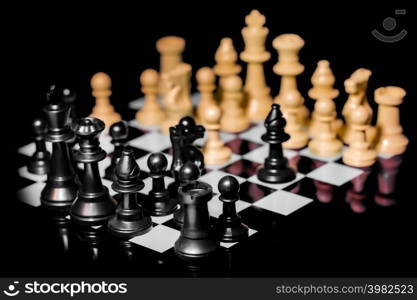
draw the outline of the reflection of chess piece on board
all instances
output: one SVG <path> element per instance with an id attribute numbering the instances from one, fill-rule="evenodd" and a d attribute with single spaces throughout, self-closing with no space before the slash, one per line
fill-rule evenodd
<path id="1" fill-rule="evenodd" d="M 387 158 L 378 157 L 378 162 L 380 167 L 378 174 L 378 192 L 375 196 L 375 202 L 382 206 L 388 206 L 392 205 L 396 203 L 396 197 L 395 193 L 397 184 L 397 177 L 401 163 L 402 163 L 403 157 L 402 155 L 398 155 Z"/>
<path id="2" fill-rule="evenodd" d="M 228 162 L 232 154 L 230 148 L 229 148 L 223 144 L 225 143 L 221 140 L 219 132 L 220 126 L 221 111 L 218 106 L 214 105 L 206 108 L 204 112 L 203 118 L 206 130 L 207 130 L 207 139 L 202 150 L 204 157 L 204 161 L 206 165 L 219 165 Z"/>
<path id="3" fill-rule="evenodd" d="M 92 95 L 95 97 L 96 101 L 95 105 L 90 116 L 97 118 L 101 120 L 106 124 L 106 128 L 110 127 L 112 124 L 121 120 L 121 116 L 116 112 L 110 102 L 110 95 L 112 94 L 111 87 L 111 80 L 109 76 L 103 72 L 99 72 L 94 75 L 91 80 Z"/>
<path id="4" fill-rule="evenodd" d="M 174 85 L 172 82 L 167 84 L 169 84 L 168 91 L 164 96 L 163 103 L 163 107 L 166 115 L 166 119 L 161 123 L 160 129 L 163 134 L 168 135 L 169 133 L 169 128 L 176 125 L 180 120 L 183 116 L 183 112 L 179 106 L 179 100 L 181 87 L 178 85 Z"/>
<path id="5" fill-rule="evenodd" d="M 367 87 L 369 79 L 372 73 L 369 69 L 360 68 L 353 73 L 344 83 L 346 93 L 350 95 L 349 96 L 343 108 L 342 114 L 345 119 L 345 126 L 341 133 L 342 138 L 344 143 L 349 145 L 351 141 L 352 133 L 352 129 L 350 125 L 350 121 L 349 116 L 351 112 L 355 110 L 359 106 L 364 106 L 368 112 L 369 118 L 366 122 L 366 124 L 370 124 L 371 122 L 373 112 L 368 102 L 366 94 L 367 92 Z M 369 131 L 371 127 L 368 127 L 368 131 Z"/>
<path id="6" fill-rule="evenodd" d="M 304 100 L 300 93 L 296 90 L 290 90 L 282 96 L 281 101 L 282 106 L 284 111 L 286 111 L 286 119 L 287 123 L 285 129 L 286 133 L 290 136 L 289 140 L 283 143 L 283 148 L 294 149 L 298 149 L 302 148 L 306 146 L 308 141 L 308 136 L 307 132 L 304 128 L 302 123 L 298 117 L 298 113 L 300 108 L 303 104 Z"/>
<path id="7" fill-rule="evenodd" d="M 330 63 L 326 60 L 322 60 L 318 62 L 317 67 L 312 76 L 311 80 L 313 87 L 309 90 L 308 94 L 310 98 L 314 100 L 319 101 L 324 98 L 332 100 L 339 95 L 339 91 L 333 87 L 335 82 L 335 78 L 330 67 Z M 314 136 L 319 130 L 317 127 L 316 111 L 313 111 L 309 128 L 309 135 Z M 340 119 L 336 119 L 337 113 L 334 109 L 335 119 L 332 124 L 332 131 L 336 132 L 340 129 L 342 125 L 342 121 Z"/>
<path id="8" fill-rule="evenodd" d="M 351 142 L 348 148 L 343 155 L 343 162 L 348 165 L 355 167 L 366 167 L 370 166 L 375 163 L 376 157 L 376 151 L 370 148 L 370 144 L 366 137 L 366 131 L 369 126 L 368 124 L 369 116 L 369 110 L 367 110 L 365 106 L 359 106 L 350 112 L 349 117 L 349 121 L 351 125 Z"/>
<path id="9" fill-rule="evenodd" d="M 402 133 L 402 128 L 400 124 L 399 106 L 402 102 L 406 94 L 405 90 L 399 87 L 390 86 L 379 88 L 375 91 L 375 100 L 379 105 L 378 109 L 377 124 L 380 134 L 376 149 L 378 153 L 386 155 L 397 155 L 401 154 L 405 151 L 408 144 L 408 140 Z"/>
<path id="10" fill-rule="evenodd" d="M 336 109 L 335 105 L 333 101 L 327 98 L 323 98 L 320 100 L 316 101 L 315 106 L 316 129 L 317 131 L 313 138 L 309 143 L 309 150 L 313 153 L 320 156 L 333 156 L 339 154 L 343 146 L 341 141 L 337 139 L 336 134 L 332 127 L 336 117 Z"/>
<path id="11" fill-rule="evenodd" d="M 249 128 L 250 124 L 249 119 L 244 110 L 242 106 L 243 97 L 242 88 L 242 81 L 239 76 L 236 75 L 225 78 L 223 82 L 223 103 L 221 120 L 220 122 L 221 130 L 227 132 L 235 133 L 243 131 Z"/>
<path id="12" fill-rule="evenodd" d="M 247 26 L 241 30 L 245 44 L 245 50 L 240 54 L 240 58 L 247 63 L 247 68 L 245 86 L 244 88 L 248 97 L 247 110 L 247 114 L 250 120 L 254 122 L 259 122 L 265 119 L 269 112 L 272 99 L 269 93 L 270 91 L 266 84 L 263 65 L 270 57 L 270 53 L 265 50 L 265 41 L 269 30 L 263 26 L 265 23 L 265 17 L 256 10 L 252 10 L 250 14 L 246 16 L 245 21 Z"/>
<path id="13" fill-rule="evenodd" d="M 304 40 L 299 36 L 295 34 L 281 34 L 273 40 L 273 47 L 278 51 L 279 59 L 273 70 L 276 74 L 281 76 L 281 82 L 279 94 L 275 97 L 274 102 L 280 104 L 283 97 L 290 91 L 297 91 L 297 85 L 296 76 L 300 74 L 304 71 L 304 66 L 299 61 L 298 53 L 304 45 Z M 306 125 L 308 119 L 309 111 L 305 105 L 301 105 L 298 110 L 298 116 L 302 124 Z M 284 116 L 286 114 L 285 107 L 283 109 Z"/>
<path id="14" fill-rule="evenodd" d="M 167 73 L 173 70 L 176 66 L 182 62 L 182 53 L 185 47 L 185 41 L 183 38 L 175 36 L 168 36 L 161 38 L 156 42 L 156 46 L 157 50 L 160 54 L 160 75 Z M 158 90 L 160 95 L 164 95 L 167 91 L 168 86 L 166 86 L 166 82 L 164 77 L 161 77 Z"/>
<path id="15" fill-rule="evenodd" d="M 233 45 L 232 39 L 228 38 L 223 38 L 220 43 L 220 45 L 215 54 L 215 58 L 216 64 L 213 68 L 216 75 L 219 76 L 219 87 L 217 93 L 218 98 L 220 103 L 220 106 L 223 107 L 223 97 L 222 95 L 224 80 L 229 77 L 234 75 L 238 75 L 241 71 L 241 67 L 237 63 L 238 56 L 236 51 Z"/>
<path id="16" fill-rule="evenodd" d="M 157 98 L 159 77 L 158 73 L 154 70 L 148 69 L 141 73 L 140 80 L 142 88 L 141 89 L 145 97 L 145 101 L 143 106 L 136 114 L 136 119 L 138 123 L 148 126 L 155 126 L 160 124 L 163 120 L 165 116 L 164 112 L 162 110 Z"/>
<path id="17" fill-rule="evenodd" d="M 209 107 L 217 104 L 214 98 L 214 91 L 216 87 L 215 84 L 215 75 L 212 69 L 208 67 L 203 67 L 197 71 L 196 76 L 197 84 L 198 84 L 197 88 L 200 93 L 200 101 L 197 107 L 197 119 L 200 123 L 204 121 L 203 119 L 204 111 Z"/>

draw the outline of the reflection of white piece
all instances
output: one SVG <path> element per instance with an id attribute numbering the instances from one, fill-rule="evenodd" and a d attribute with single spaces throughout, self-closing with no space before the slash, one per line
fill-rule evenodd
<path id="1" fill-rule="evenodd" d="M 237 155 L 233 153 L 232 154 L 229 160 L 229 161 L 223 164 L 217 165 L 213 165 L 207 164 L 204 166 L 208 169 L 212 169 L 217 170 L 225 167 L 241 159 L 241 156 Z"/>

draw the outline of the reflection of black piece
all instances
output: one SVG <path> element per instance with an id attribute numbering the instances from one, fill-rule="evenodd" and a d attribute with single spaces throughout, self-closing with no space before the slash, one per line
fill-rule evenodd
<path id="1" fill-rule="evenodd" d="M 48 208 L 64 211 L 68 211 L 76 197 L 78 187 L 75 180 L 75 175 L 73 167 L 71 163 L 70 155 L 67 142 L 73 138 L 73 133 L 70 128 L 68 122 L 69 106 L 60 101 L 59 91 L 56 91 L 55 86 L 51 86 L 49 93 L 47 95 L 47 105 L 43 108 L 48 125 L 48 132 L 46 136 L 46 140 L 52 142 L 52 154 L 50 162 L 50 168 L 48 174 L 48 178 L 45 186 L 41 193 L 41 201 L 44 206 Z"/>
<path id="2" fill-rule="evenodd" d="M 186 162 L 180 170 L 181 172 L 181 176 L 179 176 L 180 186 L 196 181 L 200 176 L 200 171 L 198 167 L 196 165 L 189 161 L 190 162 Z M 184 222 L 184 209 L 183 204 L 180 200 L 180 205 L 179 209 L 174 212 L 174 221 L 177 225 L 182 226 Z"/>
<path id="3" fill-rule="evenodd" d="M 112 181 L 116 181 L 115 170 L 116 166 L 126 142 L 128 135 L 128 126 L 127 122 L 123 121 L 119 121 L 119 122 L 112 124 L 109 130 L 109 133 L 112 139 L 111 142 L 114 146 L 114 151 L 111 157 L 111 164 L 105 171 L 106 178 L 110 179 Z"/>
<path id="4" fill-rule="evenodd" d="M 143 214 L 142 207 L 139 206 L 137 202 L 137 194 L 144 186 L 143 181 L 139 179 L 140 172 L 139 167 L 136 163 L 133 150 L 129 149 L 126 149 L 122 151 L 119 161 L 115 170 L 116 180 L 112 185 L 113 190 L 121 194 L 121 200 L 114 216 L 109 221 L 108 226 L 110 233 L 116 236 L 123 237 L 131 237 L 143 234 L 149 231 L 153 225 L 150 217 Z"/>
<path id="5" fill-rule="evenodd" d="M 35 146 L 36 148 L 34 153 L 31 158 L 31 160 L 28 166 L 28 171 L 35 174 L 41 175 L 45 175 L 49 171 L 50 157 L 50 153 L 46 150 L 45 137 L 47 133 L 47 127 L 45 122 L 42 118 L 38 118 L 33 121 L 32 125 L 35 136 Z"/>
<path id="6" fill-rule="evenodd" d="M 98 167 L 98 162 L 102 160 L 106 157 L 106 152 L 99 146 L 99 136 L 105 127 L 104 122 L 95 118 L 88 117 L 80 119 L 77 122 L 74 129 L 79 141 L 80 148 L 76 154 L 76 160 L 84 164 L 84 169 L 83 180 L 77 198 L 71 208 L 71 216 L 74 221 L 82 225 L 100 225 L 109 219 L 112 215 L 116 207 L 116 202 L 109 194 L 108 188 L 103 186 Z"/>
<path id="7" fill-rule="evenodd" d="M 150 200 L 143 203 L 145 209 L 151 213 L 152 215 L 159 216 L 169 215 L 175 211 L 177 206 L 177 202 L 176 199 L 172 198 L 169 193 L 165 187 L 165 183 L 164 178 L 166 175 L 166 171 L 168 163 L 167 158 L 161 153 L 153 153 L 148 157 L 147 164 L 150 171 L 149 175 L 152 179 L 152 188 L 148 195 Z"/>
<path id="8" fill-rule="evenodd" d="M 88 246 L 88 250 L 91 251 L 91 257 L 94 261 L 98 260 L 100 255 L 103 243 L 106 237 L 106 226 L 77 226 L 77 234 L 78 238 Z"/>
<path id="9" fill-rule="evenodd" d="M 282 143 L 288 140 L 289 136 L 284 130 L 286 123 L 285 119 L 283 117 L 278 104 L 272 104 L 272 108 L 265 121 L 266 133 L 262 135 L 262 140 L 269 144 L 269 154 L 262 167 L 258 169 L 257 175 L 258 179 L 264 182 L 275 183 L 279 183 L 288 182 L 295 179 L 295 171 L 289 167 L 287 159 L 283 155 Z"/>
<path id="10" fill-rule="evenodd" d="M 216 228 L 217 233 L 221 241 L 226 242 L 237 242 L 247 237 L 248 237 L 248 227 L 242 223 L 241 217 L 236 213 L 236 203 L 239 199 L 239 182 L 232 176 L 225 176 L 218 182 L 218 188 L 221 195 L 219 199 L 223 202 L 223 213 L 219 217 L 218 222 Z"/>
<path id="11" fill-rule="evenodd" d="M 212 198 L 212 189 L 210 185 L 195 180 L 199 172 L 198 167 L 188 161 L 180 170 L 179 175 L 182 182 L 190 181 L 180 187 L 178 193 L 184 212 L 184 222 L 182 227 L 180 236 L 175 243 L 174 248 L 176 255 L 183 259 L 196 259 L 206 257 L 215 251 L 219 248 L 219 241 L 215 239 L 214 235 L 211 228 L 207 203 Z"/>

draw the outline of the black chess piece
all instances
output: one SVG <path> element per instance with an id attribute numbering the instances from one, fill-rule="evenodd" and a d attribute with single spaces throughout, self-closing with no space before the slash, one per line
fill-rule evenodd
<path id="1" fill-rule="evenodd" d="M 239 199 L 239 191 L 240 187 L 238 182 L 235 177 L 231 176 L 225 176 L 218 182 L 218 189 L 221 195 L 219 199 L 223 202 L 223 213 L 219 217 L 218 222 L 216 226 L 216 231 L 221 241 L 226 242 L 237 242 L 243 239 L 248 237 L 248 227 L 242 223 L 241 217 L 237 214 L 236 209 L 236 203 Z"/>
<path id="2" fill-rule="evenodd" d="M 177 206 L 177 200 L 171 197 L 168 191 L 165 187 L 164 177 L 166 176 L 166 171 L 168 164 L 167 159 L 163 153 L 153 153 L 148 157 L 147 164 L 150 171 L 149 175 L 152 179 L 152 190 L 148 193 L 149 199 L 144 204 L 144 208 L 148 211 L 153 215 L 158 216 L 163 216 L 168 215 L 172 213 L 176 210 Z"/>
<path id="3" fill-rule="evenodd" d="M 205 130 L 203 126 L 196 124 L 193 118 L 187 116 L 182 118 L 177 126 L 170 127 L 170 136 L 173 152 L 173 158 L 170 170 L 175 181 L 168 186 L 168 190 L 172 198 L 176 199 L 178 198 L 177 194 L 180 183 L 178 173 L 182 166 L 189 160 L 199 167 L 200 171 L 204 169 L 204 157 L 200 150 L 192 144 L 195 140 L 204 136 Z"/>
<path id="4" fill-rule="evenodd" d="M 288 140 L 290 137 L 284 130 L 286 123 L 278 104 L 272 104 L 272 108 L 265 121 L 266 133 L 261 136 L 263 141 L 269 144 L 269 155 L 265 160 L 264 165 L 259 168 L 257 172 L 257 176 L 260 181 L 271 183 L 282 183 L 291 181 L 295 179 L 296 173 L 288 164 L 288 160 L 283 155 L 282 143 Z"/>
<path id="5" fill-rule="evenodd" d="M 107 221 L 113 214 L 116 208 L 116 202 L 109 194 L 107 187 L 103 186 L 98 167 L 98 162 L 102 160 L 106 157 L 106 152 L 100 147 L 99 140 L 99 136 L 105 127 L 104 122 L 95 118 L 89 117 L 78 120 L 74 127 L 75 132 L 78 138 L 80 147 L 76 154 L 76 160 L 84 164 L 84 172 L 82 181 L 77 198 L 73 204 L 70 211 L 72 219 L 78 224 L 83 225 L 101 225 Z"/>
<path id="6" fill-rule="evenodd" d="M 60 92 L 52 85 L 47 95 L 47 105 L 43 108 L 48 125 L 48 132 L 46 136 L 46 140 L 52 142 L 52 152 L 46 185 L 41 193 L 41 202 L 46 208 L 63 211 L 68 211 L 77 196 L 78 187 L 76 183 L 74 170 L 71 162 L 69 149 L 67 142 L 72 139 L 74 134 L 71 130 L 68 121 L 69 111 L 69 106 L 60 101 Z"/>
<path id="7" fill-rule="evenodd" d="M 180 170 L 181 172 L 181 176 L 179 176 L 180 186 L 196 181 L 200 176 L 200 171 L 198 167 L 193 163 L 191 161 L 187 161 Z M 179 209 L 177 209 L 174 213 L 174 222 L 179 226 L 183 226 L 184 220 L 184 209 L 183 204 L 180 200 L 179 203 Z"/>
<path id="8" fill-rule="evenodd" d="M 197 181 L 199 170 L 195 164 L 188 162 L 180 169 L 179 176 L 183 182 L 189 181 L 180 187 L 178 193 L 184 212 L 184 223 L 182 227 L 180 236 L 174 246 L 174 250 L 177 256 L 183 259 L 197 259 L 204 258 L 215 252 L 219 247 L 219 242 L 215 237 L 210 224 L 210 219 L 207 202 L 212 198 L 212 189 L 209 184 Z"/>
<path id="9" fill-rule="evenodd" d="M 112 185 L 112 189 L 120 194 L 121 194 L 121 200 L 114 216 L 109 221 L 108 226 L 110 233 L 118 237 L 129 238 L 143 234 L 152 229 L 152 222 L 150 216 L 144 215 L 142 208 L 137 202 L 137 194 L 144 186 L 143 181 L 139 178 L 140 170 L 135 160 L 133 149 L 126 148 L 122 152 L 118 163 L 115 170 L 116 180 Z"/>
<path id="10" fill-rule="evenodd" d="M 28 171 L 35 174 L 40 175 L 45 175 L 49 171 L 50 159 L 50 153 L 46 150 L 45 136 L 47 133 L 47 127 L 45 121 L 41 118 L 37 118 L 32 122 L 33 131 L 35 135 L 35 146 L 36 148 L 34 153 L 31 158 L 31 160 L 28 166 Z"/>
<path id="11" fill-rule="evenodd" d="M 116 181 L 115 169 L 120 158 L 122 152 L 127 140 L 128 134 L 128 126 L 127 122 L 122 120 L 111 125 L 109 129 L 109 133 L 112 139 L 111 142 L 114 146 L 114 151 L 111 157 L 111 164 L 105 171 L 106 178 L 111 179 L 109 180 Z"/>
<path id="12" fill-rule="evenodd" d="M 77 117 L 75 109 L 75 102 L 77 98 L 77 95 L 75 91 L 71 89 L 67 88 L 64 88 L 62 91 L 62 102 L 69 105 L 70 107 L 70 112 L 69 121 L 71 124 L 75 122 L 77 119 Z"/>

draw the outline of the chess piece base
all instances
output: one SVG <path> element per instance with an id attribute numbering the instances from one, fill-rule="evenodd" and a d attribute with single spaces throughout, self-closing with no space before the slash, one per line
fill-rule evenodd
<path id="1" fill-rule="evenodd" d="M 142 235 L 148 232 L 152 229 L 152 222 L 150 216 L 145 216 L 139 219 L 140 213 L 138 209 L 131 211 L 126 211 L 118 209 L 113 217 L 109 220 L 108 227 L 109 231 L 114 235 L 118 237 L 132 237 Z"/>
<path id="2" fill-rule="evenodd" d="M 348 165 L 350 166 L 357 167 L 366 167 L 370 166 L 374 164 L 376 160 L 376 151 L 371 149 L 357 150 L 347 149 L 344 154 L 343 157 L 343 162 Z"/>
<path id="3" fill-rule="evenodd" d="M 70 209 L 71 216 L 75 223 L 82 225 L 100 225 L 107 220 L 112 217 L 116 208 L 117 204 L 116 202 L 109 194 L 107 187 L 103 187 L 103 191 L 100 193 L 86 194 L 79 192 L 77 199 L 74 202 Z"/>
<path id="4" fill-rule="evenodd" d="M 272 160 L 266 159 L 265 164 L 258 169 L 257 176 L 260 181 L 271 183 L 283 183 L 291 181 L 295 179 L 296 175 L 294 170 L 288 166 L 288 162 L 286 158 L 276 159 Z"/>
<path id="5" fill-rule="evenodd" d="M 226 163 L 230 160 L 232 153 L 229 147 L 221 147 L 221 148 L 213 150 L 205 151 L 205 149 L 203 149 L 204 159 L 205 164 L 208 165 L 220 165 Z"/>
<path id="6" fill-rule="evenodd" d="M 231 243 L 238 242 L 248 237 L 248 227 L 244 224 L 242 224 L 239 219 L 239 222 L 234 226 L 230 227 L 230 226 L 226 227 L 219 225 L 217 228 L 217 232 L 219 237 L 222 242 L 226 242 Z"/>
<path id="7" fill-rule="evenodd" d="M 238 133 L 243 131 L 249 128 L 250 127 L 250 123 L 248 118 L 244 117 L 242 118 L 236 118 L 232 120 L 222 118 L 220 123 L 221 129 L 222 131 L 230 133 Z"/>
<path id="8" fill-rule="evenodd" d="M 168 191 L 167 191 L 163 193 L 154 193 L 150 192 L 149 196 L 151 199 L 145 203 L 142 204 L 143 208 L 148 211 L 151 215 L 156 216 L 165 216 L 175 212 L 177 209 L 177 200 L 171 197 L 170 196 Z"/>
<path id="9" fill-rule="evenodd" d="M 156 126 L 161 124 L 161 123 L 165 118 L 165 114 L 161 111 L 156 111 L 152 110 L 150 111 L 144 110 L 142 109 L 136 113 L 136 121 L 140 124 L 146 126 Z"/>
<path id="10" fill-rule="evenodd" d="M 377 152 L 381 154 L 390 155 L 398 155 L 404 153 L 406 149 L 409 142 L 408 138 L 407 138 L 403 135 L 399 135 L 395 136 L 392 136 L 382 137 L 380 141 L 378 143 L 376 147 Z"/>
<path id="11" fill-rule="evenodd" d="M 341 141 L 336 139 L 332 140 L 326 140 L 322 141 L 313 139 L 309 142 L 308 147 L 311 153 L 315 154 L 316 155 L 325 157 L 334 156 L 340 153 L 342 149 L 343 145 Z"/>
<path id="12" fill-rule="evenodd" d="M 299 132 L 295 133 L 286 132 L 290 135 L 290 139 L 282 144 L 283 148 L 288 149 L 299 149 L 303 148 L 307 145 L 308 141 L 308 134 L 305 132 L 301 130 Z"/>
<path id="13" fill-rule="evenodd" d="M 179 257 L 183 259 L 188 260 L 200 259 L 208 256 L 216 251 L 220 246 L 220 242 L 213 238 L 201 239 L 191 239 L 183 236 L 179 236 L 181 237 L 175 242 L 174 248 L 175 254 Z"/>

